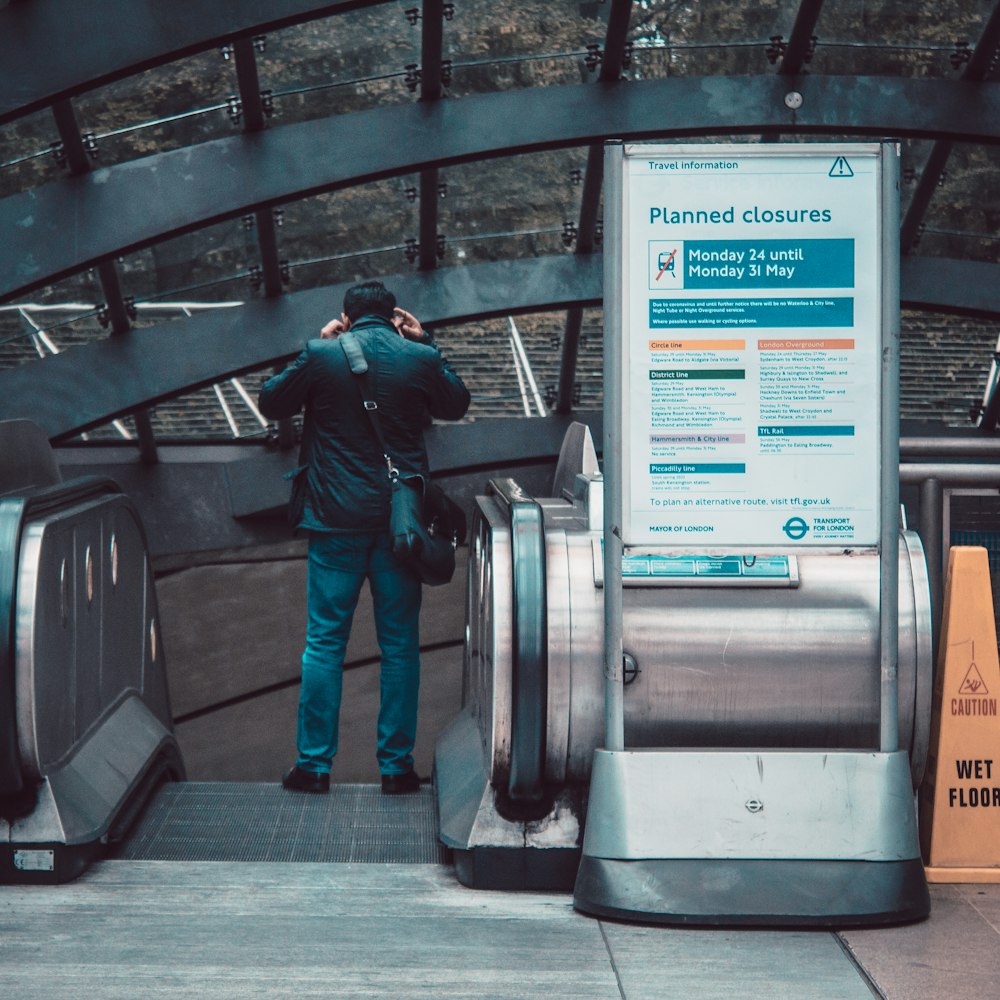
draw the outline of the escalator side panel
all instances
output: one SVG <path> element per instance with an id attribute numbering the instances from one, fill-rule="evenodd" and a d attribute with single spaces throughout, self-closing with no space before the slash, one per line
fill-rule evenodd
<path id="1" fill-rule="evenodd" d="M 47 503 L 33 511 L 29 500 L 19 538 L 15 594 L 13 656 L 18 770 L 36 800 L 28 815 L 9 811 L 0 823 L 0 881 L 59 882 L 76 876 L 113 836 L 119 835 L 154 787 L 164 778 L 183 779 L 184 769 L 173 732 L 154 586 L 142 527 L 126 496 L 103 489 L 69 495 L 67 503 Z"/>

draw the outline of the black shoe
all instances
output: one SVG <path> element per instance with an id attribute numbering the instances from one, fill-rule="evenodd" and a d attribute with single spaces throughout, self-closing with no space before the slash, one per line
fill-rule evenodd
<path id="1" fill-rule="evenodd" d="M 330 779 L 330 774 L 304 770 L 295 765 L 283 777 L 281 783 L 285 789 L 317 794 L 324 794 L 329 791 Z"/>
<path id="2" fill-rule="evenodd" d="M 390 795 L 406 794 L 418 791 L 421 785 L 427 783 L 430 779 L 421 779 L 413 769 L 400 774 L 382 774 L 381 779 L 382 793 Z"/>

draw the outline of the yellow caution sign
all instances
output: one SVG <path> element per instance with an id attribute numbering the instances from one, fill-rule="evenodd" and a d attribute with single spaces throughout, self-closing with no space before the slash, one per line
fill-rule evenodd
<path id="1" fill-rule="evenodd" d="M 935 685 L 928 770 L 921 796 L 921 838 L 928 882 L 1000 882 L 1000 666 L 988 560 L 985 548 L 963 546 L 950 549 Z"/>

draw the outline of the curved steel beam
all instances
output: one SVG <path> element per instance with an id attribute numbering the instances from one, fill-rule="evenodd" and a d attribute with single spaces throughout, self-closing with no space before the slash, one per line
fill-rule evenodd
<path id="1" fill-rule="evenodd" d="M 342 0 L 322 3 L 310 0 L 172 0 L 169 5 L 157 0 L 34 0 L 29 3 L 14 3 L 0 10 L 0 64 L 3 68 L 4 85 L 0 90 L 0 124 L 54 102 L 162 64 L 230 42 L 242 35 L 266 33 L 301 22 L 381 4 L 388 0 Z"/>
<path id="2" fill-rule="evenodd" d="M 92 165 L 87 153 L 71 101 L 65 98 L 55 104 L 53 111 L 71 175 L 76 177 L 84 175 L 90 171 Z M 116 261 L 106 259 L 98 263 L 97 271 L 104 298 L 112 335 L 118 336 L 126 334 L 131 326 L 128 308 L 124 299 Z M 133 417 L 144 462 L 154 463 L 157 459 L 155 437 L 147 412 L 143 410 L 134 412 Z M 237 43 L 237 51 L 243 43 L 250 47 L 250 41 Z"/>
<path id="3" fill-rule="evenodd" d="M 795 84 L 805 100 L 797 112 L 784 107 L 787 79 L 769 76 L 740 78 L 689 78 L 541 88 L 464 98 L 460 101 L 418 102 L 234 136 L 126 163 L 15 195 L 0 202 L 0 231 L 6 235 L 7 252 L 0 260 L 0 302 L 39 287 L 100 261 L 225 219 L 306 196 L 433 167 L 540 149 L 585 145 L 608 138 L 672 137 L 766 132 L 947 137 L 957 141 L 1000 143 L 1000 85 L 917 79 L 806 77 Z M 407 143 L 384 143 L 385 135 L 408 135 Z"/>
<path id="4" fill-rule="evenodd" d="M 15 415 L 28 416 L 56 440 L 106 422 L 112 410 L 115 416 L 133 411 L 141 403 L 154 404 L 192 389 L 293 357 L 338 309 L 348 283 L 250 302 L 238 309 L 226 309 L 131 332 L 128 337 L 109 337 L 51 357 L 0 372 L 0 420 Z M 462 322 L 477 318 L 601 303 L 601 255 L 579 260 L 569 255 L 411 273 L 385 277 L 398 299 L 427 325 Z"/>
<path id="5" fill-rule="evenodd" d="M 901 304 L 904 308 L 992 319 L 1000 318 L 1000 267 L 993 263 L 922 256 L 918 257 L 904 256 L 901 260 Z"/>
<path id="6" fill-rule="evenodd" d="M 249 302 L 241 308 L 201 314 L 84 345 L 67 352 L 0 372 L 0 420 L 28 417 L 43 427 L 49 438 L 60 440 L 146 405 L 152 405 L 222 379 L 288 359 L 336 310 L 347 284 Z M 600 305 L 602 298 L 602 257 L 600 253 L 510 261 L 389 276 L 385 279 L 401 301 L 427 324 L 450 324 L 509 314 Z M 902 303 L 904 307 L 1000 318 L 1000 266 L 934 258 L 905 259 L 902 269 Z"/>
<path id="7" fill-rule="evenodd" d="M 787 47 L 778 70 L 779 74 L 787 77 L 801 74 L 808 59 L 813 33 L 820 16 L 824 0 L 800 0 L 799 8 Z"/>
<path id="8" fill-rule="evenodd" d="M 426 102 L 439 101 L 444 95 L 444 86 L 442 69 L 444 4 L 443 0 L 424 0 L 422 11 L 422 26 L 420 74 L 420 100 Z M 438 228 L 439 212 L 438 208 L 440 176 L 437 166 L 421 171 L 419 190 L 418 257 L 420 270 L 436 269 L 438 262 Z"/>

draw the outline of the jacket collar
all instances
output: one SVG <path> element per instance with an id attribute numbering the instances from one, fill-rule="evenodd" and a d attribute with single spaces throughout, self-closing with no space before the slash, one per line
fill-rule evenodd
<path id="1" fill-rule="evenodd" d="M 367 329 L 381 327 L 389 330 L 394 333 L 397 332 L 394 326 L 386 319 L 380 316 L 373 314 L 360 316 L 351 326 L 351 329 L 355 331 L 362 329 Z"/>

